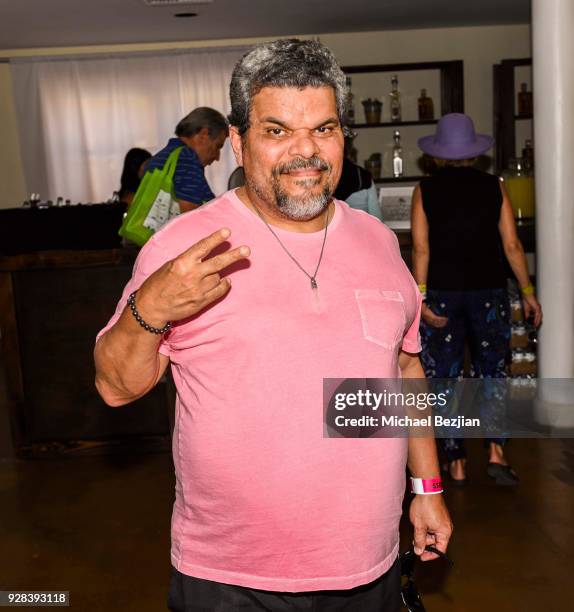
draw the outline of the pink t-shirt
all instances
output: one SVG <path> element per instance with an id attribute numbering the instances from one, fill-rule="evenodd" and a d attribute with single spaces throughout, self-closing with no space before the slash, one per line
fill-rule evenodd
<path id="1" fill-rule="evenodd" d="M 194 211 L 176 218 L 155 234 L 141 251 L 114 316 L 100 335 L 117 321 L 128 297 L 154 270 L 218 228 L 231 228 L 230 247 L 247 244 L 252 252 L 249 260 L 229 270 L 233 287 L 223 299 L 190 319 L 180 322 L 165 336 L 159 350 L 169 357 L 178 393 L 173 448 L 176 477 L 176 494 L 172 522 L 172 563 L 181 573 L 214 581 L 276 591 L 303 591 L 352 588 L 376 579 L 390 567 L 398 554 L 398 528 L 404 491 L 407 444 L 406 439 L 323 438 L 323 378 L 399 377 L 398 358 L 400 347 L 409 352 L 419 352 L 420 293 L 400 254 L 395 234 L 375 218 L 337 200 L 318 276 L 318 299 L 302 271 L 291 261 L 264 223 L 231 192 Z M 274 228 L 286 247 L 307 271 L 315 271 L 324 233 L 297 233 Z"/>

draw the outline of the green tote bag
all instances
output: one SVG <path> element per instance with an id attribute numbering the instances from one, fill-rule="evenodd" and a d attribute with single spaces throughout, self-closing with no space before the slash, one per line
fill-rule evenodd
<path id="1" fill-rule="evenodd" d="M 154 169 L 145 173 L 127 213 L 119 230 L 119 235 L 130 240 L 142 247 L 156 231 L 170 219 L 180 213 L 179 206 L 173 195 L 173 178 L 179 156 L 183 147 L 178 147 L 171 152 L 163 167 Z"/>

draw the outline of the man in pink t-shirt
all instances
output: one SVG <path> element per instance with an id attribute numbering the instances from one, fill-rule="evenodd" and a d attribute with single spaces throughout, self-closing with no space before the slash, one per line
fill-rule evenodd
<path id="1" fill-rule="evenodd" d="M 436 557 L 425 546 L 446 550 L 452 527 L 441 495 L 425 495 L 427 482 L 439 476 L 434 440 L 427 438 L 397 439 L 328 438 L 323 435 L 323 379 L 423 377 L 417 354 L 421 295 L 401 258 L 395 235 L 376 219 L 332 198 L 342 166 L 345 78 L 330 52 L 318 42 L 288 40 L 262 45 L 247 53 L 236 66 L 231 83 L 231 141 L 239 164 L 245 168 L 246 185 L 172 221 L 154 235 L 142 250 L 113 317 L 99 335 L 95 351 L 98 390 L 108 404 L 119 407 L 149 392 L 170 364 L 177 389 L 173 452 L 176 475 L 176 493 L 172 522 L 172 578 L 169 601 L 170 610 L 399 610 L 398 532 L 407 462 L 419 493 L 411 503 L 415 550 L 424 561 Z"/>

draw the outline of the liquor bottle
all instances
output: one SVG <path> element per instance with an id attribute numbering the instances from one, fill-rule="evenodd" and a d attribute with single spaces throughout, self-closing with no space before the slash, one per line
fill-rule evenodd
<path id="1" fill-rule="evenodd" d="M 533 115 L 533 103 L 532 92 L 528 92 L 528 87 L 526 83 L 522 83 L 520 89 L 518 93 L 518 115 L 523 116 Z"/>
<path id="2" fill-rule="evenodd" d="M 434 107 L 432 98 L 428 97 L 426 89 L 421 89 L 421 94 L 418 100 L 418 113 L 420 121 L 428 121 L 434 119 Z"/>
<path id="3" fill-rule="evenodd" d="M 524 160 L 524 165 L 526 169 L 532 171 L 534 168 L 534 154 L 533 143 L 531 139 L 526 139 L 524 147 L 522 150 L 522 156 Z"/>
<path id="4" fill-rule="evenodd" d="M 371 175 L 374 180 L 381 178 L 382 162 L 382 157 L 380 153 L 374 153 L 370 155 L 369 159 L 365 160 L 364 165 L 365 169 L 367 169 Z"/>
<path id="5" fill-rule="evenodd" d="M 393 160 L 392 158 L 393 168 L 393 177 L 397 178 L 403 176 L 404 168 L 403 152 L 401 144 L 401 138 L 399 130 L 395 130 L 394 133 Z"/>
<path id="6" fill-rule="evenodd" d="M 346 116 L 346 120 L 348 125 L 354 125 L 355 121 L 354 96 L 351 90 L 352 85 L 352 81 L 351 77 L 347 76 L 346 78 L 347 94 L 347 101 Z"/>
<path id="7" fill-rule="evenodd" d="M 402 118 L 400 95 L 398 88 L 398 78 L 396 74 L 392 78 L 391 83 L 392 89 L 390 95 L 390 104 L 391 122 L 401 122 Z"/>

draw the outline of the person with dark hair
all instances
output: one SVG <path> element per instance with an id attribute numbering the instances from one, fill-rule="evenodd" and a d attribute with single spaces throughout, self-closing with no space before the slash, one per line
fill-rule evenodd
<path id="1" fill-rule="evenodd" d="M 400 253 L 396 236 L 384 224 L 332 197 L 340 177 L 343 158 L 342 125 L 346 95 L 345 76 L 331 52 L 317 41 L 280 40 L 254 47 L 236 64 L 231 81 L 230 137 L 238 165 L 244 167 L 245 185 L 166 225 L 145 244 L 113 318 L 100 333 L 95 350 L 97 388 L 108 405 L 120 406 L 148 393 L 171 364 L 177 390 L 176 423 L 172 441 L 177 484 L 172 523 L 172 578 L 168 602 L 171 611 L 234 610 L 400 611 L 399 527 L 408 461 L 415 496 L 410 506 L 416 554 L 427 562 L 446 550 L 452 527 L 441 492 L 436 445 L 433 437 L 331 439 L 323 433 L 323 380 L 330 377 L 421 378 L 418 333 L 421 297 Z"/>
<path id="2" fill-rule="evenodd" d="M 198 107 L 180 120 L 175 129 L 176 138 L 171 138 L 166 146 L 149 160 L 145 168 L 146 172 L 154 169 L 163 167 L 172 151 L 179 147 L 183 147 L 178 160 L 173 180 L 174 194 L 181 212 L 186 212 L 195 208 L 215 197 L 205 178 L 204 168 L 219 159 L 221 150 L 228 136 L 228 123 L 224 116 L 216 110 L 208 107 Z"/>
<path id="3" fill-rule="evenodd" d="M 151 153 L 145 149 L 137 148 L 132 148 L 126 154 L 120 181 L 120 188 L 118 192 L 119 201 L 126 204 L 129 207 L 138 188 L 145 170 L 145 162 L 152 157 Z"/>
<path id="4" fill-rule="evenodd" d="M 472 376 L 479 378 L 504 378 L 511 331 L 504 256 L 508 261 L 521 287 L 525 315 L 538 327 L 542 322 L 542 311 L 534 293 L 523 248 L 518 237 L 511 204 L 503 182 L 498 177 L 474 168 L 477 158 L 491 148 L 494 142 L 491 136 L 476 133 L 472 119 L 465 114 L 453 113 L 441 117 L 435 134 L 419 139 L 419 148 L 434 160 L 437 170 L 432 176 L 424 178 L 414 191 L 412 205 L 413 273 L 423 296 L 421 337 L 423 346 L 422 361 L 427 377 L 442 379 L 456 378 L 463 375 L 465 343 L 469 344 L 472 360 Z M 519 479 L 504 456 L 505 438 L 486 439 L 489 454 L 487 472 L 500 485 L 516 485 Z M 463 439 L 447 438 L 441 441 L 448 463 L 448 470 L 453 483 L 463 485 L 466 480 L 466 453 Z M 491 400 L 485 414 L 495 418 L 496 407 Z"/>

